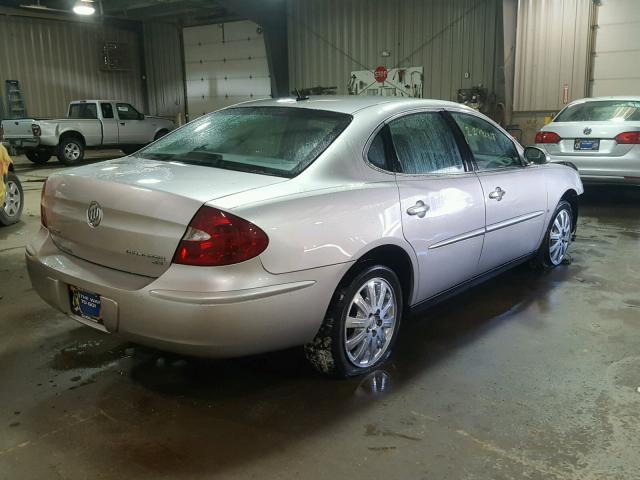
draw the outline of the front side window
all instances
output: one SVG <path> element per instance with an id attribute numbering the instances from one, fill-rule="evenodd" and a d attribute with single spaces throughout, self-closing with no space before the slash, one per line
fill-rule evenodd
<path id="1" fill-rule="evenodd" d="M 450 113 L 460 128 L 468 144 L 480 171 L 491 170 L 523 166 L 520 156 L 514 144 L 508 137 L 495 127 L 486 121 L 476 116 L 455 112 Z"/>
<path id="2" fill-rule="evenodd" d="M 411 174 L 447 174 L 464 172 L 464 164 L 452 132 L 450 128 L 440 113 L 436 112 L 426 112 L 408 115 L 393 121 L 389 124 L 391 135 L 402 173 Z"/>
<path id="3" fill-rule="evenodd" d="M 334 112 L 301 108 L 283 107 L 236 107 L 222 110 L 205 116 L 168 135 L 136 154 L 143 158 L 189 163 L 218 168 L 286 177 L 290 178 L 296 176 L 310 164 L 332 143 L 351 121 L 351 115 Z"/>
<path id="4" fill-rule="evenodd" d="M 611 121 L 616 122 L 640 121 L 640 101 L 608 100 L 606 101 L 588 101 L 568 106 L 558 114 L 558 116 L 552 121 L 557 122 Z"/>
<path id="5" fill-rule="evenodd" d="M 70 105 L 68 119 L 97 119 L 97 108 L 95 103 L 76 103 Z"/>
<path id="6" fill-rule="evenodd" d="M 139 120 L 140 116 L 139 112 L 133 107 L 131 105 L 122 103 L 118 103 L 116 106 L 119 118 L 122 120 Z"/>

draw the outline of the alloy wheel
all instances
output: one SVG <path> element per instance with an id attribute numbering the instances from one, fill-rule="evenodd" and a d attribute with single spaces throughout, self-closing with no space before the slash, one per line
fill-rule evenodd
<path id="1" fill-rule="evenodd" d="M 3 209 L 6 215 L 10 217 L 16 216 L 20 210 L 21 202 L 22 201 L 20 191 L 17 184 L 13 181 L 10 180 L 7 184 L 6 190 L 5 201 Z"/>
<path id="2" fill-rule="evenodd" d="M 550 260 L 555 267 L 563 261 L 570 243 L 572 222 L 571 221 L 571 216 L 568 210 L 562 209 L 557 215 L 553 222 L 549 237 L 549 256 Z"/>
<path id="3" fill-rule="evenodd" d="M 360 287 L 350 303 L 345 321 L 344 349 L 350 362 L 357 367 L 366 368 L 374 364 L 382 357 L 389 347 L 395 330 L 397 309 L 395 292 L 389 283 L 384 278 L 376 277 L 369 280 Z"/>
<path id="4" fill-rule="evenodd" d="M 76 161 L 80 156 L 81 151 L 79 145 L 75 143 L 68 143 L 64 148 L 65 156 L 68 160 L 72 161 Z"/>

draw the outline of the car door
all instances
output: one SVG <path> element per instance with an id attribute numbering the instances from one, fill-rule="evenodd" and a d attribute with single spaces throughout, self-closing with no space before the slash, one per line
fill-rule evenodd
<path id="1" fill-rule="evenodd" d="M 460 129 L 475 162 L 476 172 L 482 187 L 486 209 L 486 232 L 477 273 L 483 273 L 533 252 L 538 248 L 543 230 L 547 211 L 547 198 L 545 177 L 541 167 L 529 165 L 522 158 L 519 150 L 512 139 L 499 128 L 478 115 L 466 112 L 452 111 L 451 115 Z"/>
<path id="2" fill-rule="evenodd" d="M 478 179 L 460 153 L 451 125 L 441 111 L 416 112 L 390 120 L 382 133 L 387 132 L 392 148 L 400 200 L 403 234 L 415 251 L 419 264 L 418 301 L 425 300 L 473 277 L 481 252 L 484 230 L 484 206 L 482 190 Z"/>
<path id="3" fill-rule="evenodd" d="M 115 117 L 112 103 L 108 102 L 100 102 L 100 110 L 102 118 L 103 130 L 103 139 L 102 141 L 103 145 L 117 145 L 119 142 L 119 128 L 118 121 Z"/>
<path id="4" fill-rule="evenodd" d="M 119 120 L 119 144 L 124 145 L 142 145 L 152 141 L 152 137 L 148 131 L 148 125 L 143 118 L 144 118 L 134 107 L 127 103 L 116 103 L 116 109 Z"/>

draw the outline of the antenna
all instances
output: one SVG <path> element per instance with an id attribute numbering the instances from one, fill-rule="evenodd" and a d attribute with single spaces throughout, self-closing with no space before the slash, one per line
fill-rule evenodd
<path id="1" fill-rule="evenodd" d="M 303 96 L 297 88 L 293 90 L 296 95 L 296 101 L 301 101 L 308 100 L 309 98 L 309 96 Z"/>

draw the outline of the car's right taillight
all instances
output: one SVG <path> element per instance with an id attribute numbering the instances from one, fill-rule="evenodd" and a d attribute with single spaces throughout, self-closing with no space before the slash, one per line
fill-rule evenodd
<path id="1" fill-rule="evenodd" d="M 630 132 L 624 132 L 617 135 L 615 139 L 618 144 L 640 144 L 640 131 L 632 131 Z"/>
<path id="2" fill-rule="evenodd" d="M 252 223 L 229 213 L 207 206 L 202 206 L 192 219 L 174 255 L 173 263 L 198 266 L 220 266 L 234 264 L 248 260 L 257 256 L 267 248 L 269 240 L 265 232 Z"/>
<path id="3" fill-rule="evenodd" d="M 32 124 L 32 126 L 31 127 L 33 136 L 38 137 L 42 136 L 41 135 L 41 128 L 40 126 L 36 124 Z"/>
<path id="4" fill-rule="evenodd" d="M 46 228 L 49 226 L 47 226 L 47 222 L 44 203 L 46 190 L 47 182 L 45 179 L 41 192 L 40 210 L 41 216 L 41 225 Z"/>
<path id="5" fill-rule="evenodd" d="M 559 143 L 561 139 L 559 135 L 553 132 L 539 131 L 535 137 L 535 143 L 540 144 L 552 144 Z"/>

